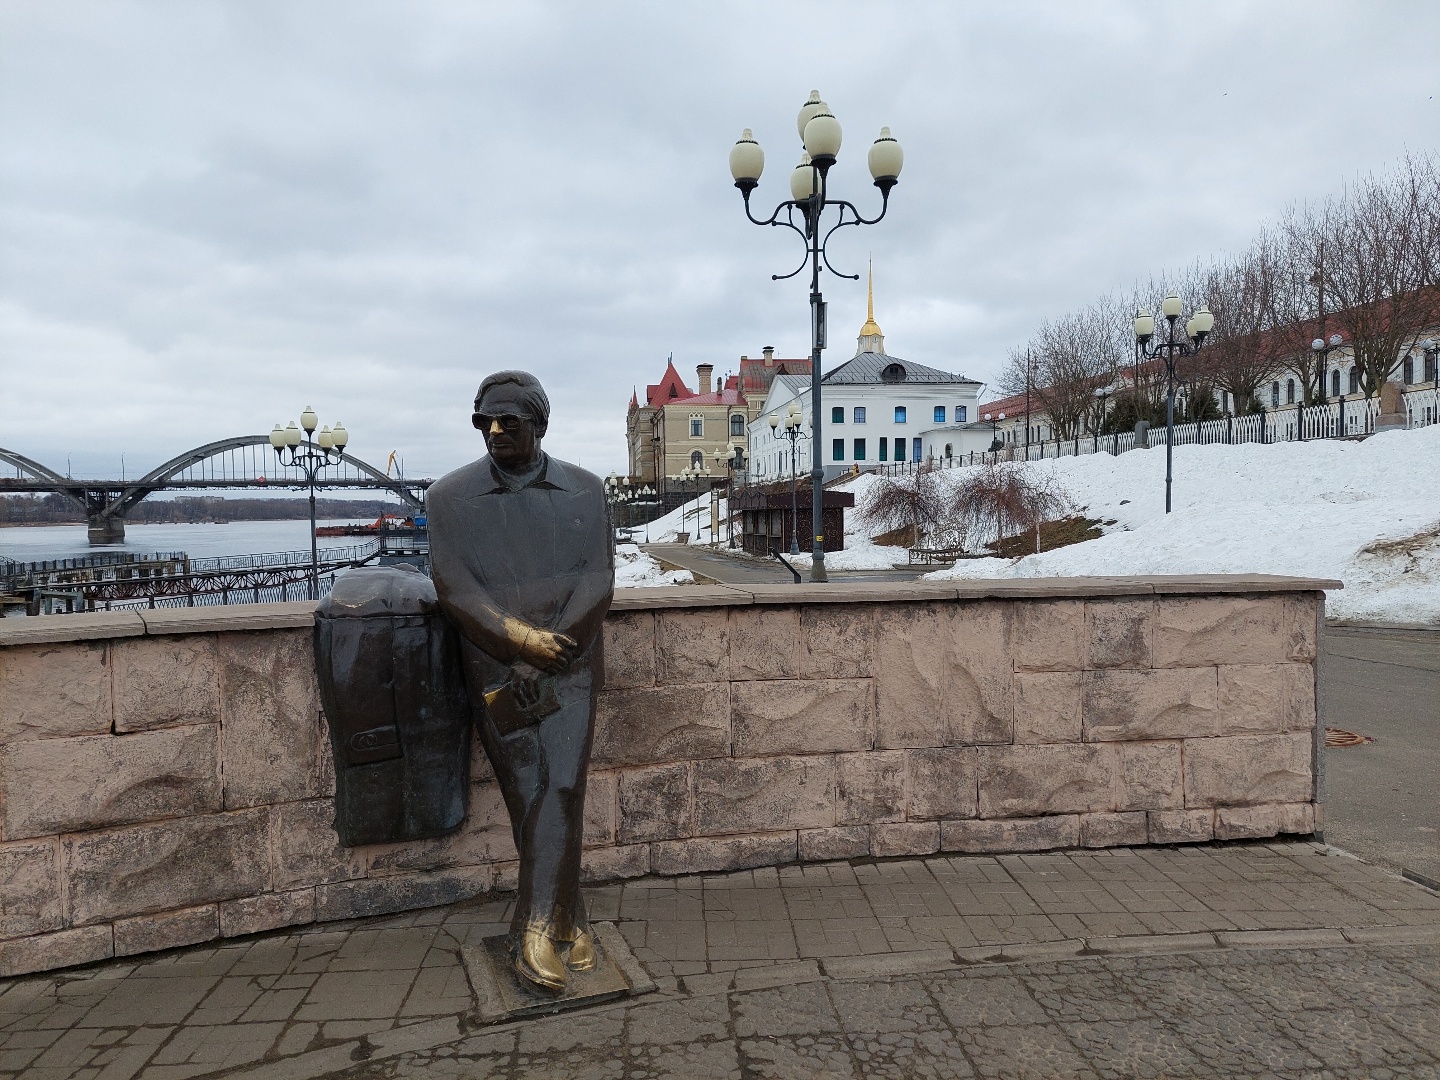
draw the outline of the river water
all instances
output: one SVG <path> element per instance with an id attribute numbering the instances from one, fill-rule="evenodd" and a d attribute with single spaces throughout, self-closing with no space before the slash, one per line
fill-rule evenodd
<path id="1" fill-rule="evenodd" d="M 128 552 L 132 553 L 183 552 L 196 558 L 309 550 L 309 520 L 242 521 L 220 524 L 127 524 L 125 544 L 93 548 L 88 542 L 86 525 L 65 525 L 0 527 L 0 556 L 22 562 L 70 558 L 96 552 Z M 321 537 L 320 547 L 345 547 L 365 543 L 362 537 Z M 353 523 L 347 520 L 321 521 L 321 525 Z"/>

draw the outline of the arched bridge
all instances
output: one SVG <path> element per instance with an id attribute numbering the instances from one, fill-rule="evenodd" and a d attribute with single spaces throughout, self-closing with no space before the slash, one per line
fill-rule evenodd
<path id="1" fill-rule="evenodd" d="M 59 492 L 75 502 L 86 514 L 92 545 L 123 542 L 125 516 L 137 503 L 156 491 L 183 489 L 250 488 L 307 488 L 302 471 L 281 466 L 265 434 L 228 438 L 189 450 L 134 480 L 81 480 L 67 477 L 17 452 L 0 448 L 0 463 L 15 475 L 0 476 L 0 493 Z M 348 453 L 342 454 L 340 464 L 317 477 L 316 489 L 379 489 L 392 492 L 414 509 L 423 509 L 423 498 L 431 480 L 395 478 Z"/>

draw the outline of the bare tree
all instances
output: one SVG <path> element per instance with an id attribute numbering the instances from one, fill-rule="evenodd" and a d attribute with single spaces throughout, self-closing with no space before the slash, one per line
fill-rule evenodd
<path id="1" fill-rule="evenodd" d="M 1038 529 L 1041 523 L 1054 519 L 1071 510 L 1074 504 L 1053 474 L 1043 475 L 1027 463 L 988 464 L 966 470 L 950 497 L 951 512 L 967 535 L 988 535 L 993 528 L 997 542 L 1019 531 Z"/>
<path id="2" fill-rule="evenodd" d="M 940 483 L 938 466 L 931 462 L 925 462 L 912 473 L 898 476 L 882 476 L 871 484 L 858 511 L 858 521 L 867 528 L 890 532 L 902 529 L 910 530 L 912 543 L 918 546 L 927 540 L 938 541 L 951 539 L 947 534 L 953 530 L 950 512 Z"/>
<path id="3" fill-rule="evenodd" d="M 1336 320 L 1343 325 L 1347 345 L 1351 348 L 1361 391 L 1367 399 L 1376 395 L 1406 354 L 1414 349 L 1427 329 L 1433 327 L 1440 313 L 1437 295 L 1437 182 L 1435 157 L 1406 157 L 1397 171 L 1381 178 L 1370 175 L 1357 180 L 1329 204 L 1321 236 L 1325 257 L 1318 271 L 1327 295 L 1344 314 Z"/>
<path id="4" fill-rule="evenodd" d="M 1114 329 L 1114 312 L 1119 307 L 1112 298 L 1104 298 L 1085 308 L 1041 325 L 1025 348 L 1011 352 L 998 384 L 1010 394 L 1027 393 L 1032 415 L 1043 414 L 1054 437 L 1066 440 L 1091 430 L 1098 419 L 1095 389 L 1112 384 L 1120 365 L 1129 358 Z"/>
<path id="5" fill-rule="evenodd" d="M 1282 368 L 1282 360 L 1271 337 L 1266 333 L 1279 266 L 1275 248 L 1261 241 L 1231 261 L 1213 263 L 1196 274 L 1199 289 L 1216 321 L 1203 350 L 1186 366 L 1198 372 L 1204 372 L 1208 382 L 1229 394 L 1236 414 L 1245 414 L 1258 410 L 1260 388 Z"/>
<path id="6" fill-rule="evenodd" d="M 1288 208 L 1277 227 L 1267 230 L 1267 241 L 1280 249 L 1279 268 L 1271 298 L 1270 328 L 1285 368 L 1297 376 L 1301 385 L 1303 405 L 1309 406 L 1326 402 L 1328 395 L 1325 380 L 1329 364 L 1328 349 L 1313 350 L 1310 342 L 1317 338 L 1326 341 L 1335 327 L 1329 315 L 1324 279 L 1326 220 L 1327 208 L 1301 205 Z"/>

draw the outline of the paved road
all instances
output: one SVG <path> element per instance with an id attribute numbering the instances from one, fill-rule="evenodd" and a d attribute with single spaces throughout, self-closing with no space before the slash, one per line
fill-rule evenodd
<path id="1" fill-rule="evenodd" d="M 0 1076 L 28 1080 L 308 1080 L 319 1077 L 695 1078 L 934 1077 L 1440 1077 L 1440 895 L 1321 845 L 1287 842 L 986 857 L 935 857 L 856 865 L 837 863 L 671 879 L 644 879 L 587 891 L 591 917 L 615 923 L 660 989 L 624 1003 L 492 1027 L 480 1026 L 461 958 L 462 947 L 503 930 L 511 911 L 504 898 L 340 925 L 317 926 L 49 975 L 0 982 Z"/>
<path id="2" fill-rule="evenodd" d="M 1326 724 L 1373 737 L 1374 744 L 1328 750 L 1326 770 L 1327 799 L 1325 836 L 1330 843 L 1398 869 L 1408 869 L 1440 882 L 1440 631 L 1414 631 L 1329 627 L 1324 634 L 1321 673 L 1321 710 Z"/>

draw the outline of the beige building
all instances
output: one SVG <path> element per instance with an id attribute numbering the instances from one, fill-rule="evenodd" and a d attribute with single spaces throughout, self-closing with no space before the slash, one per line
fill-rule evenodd
<path id="1" fill-rule="evenodd" d="M 713 482 L 722 482 L 729 476 L 725 465 L 716 463 L 716 456 L 731 459 L 735 448 L 746 446 L 747 415 L 745 399 L 739 388 L 740 376 L 730 376 L 719 389 L 712 387 L 713 365 L 703 364 L 696 366 L 698 390 L 690 390 L 670 361 L 660 382 L 649 386 L 644 404 L 633 393 L 627 416 L 627 440 L 630 476 L 633 482 L 653 485 L 659 490 L 680 490 L 676 480 L 686 468 L 697 467 L 709 470 Z"/>

